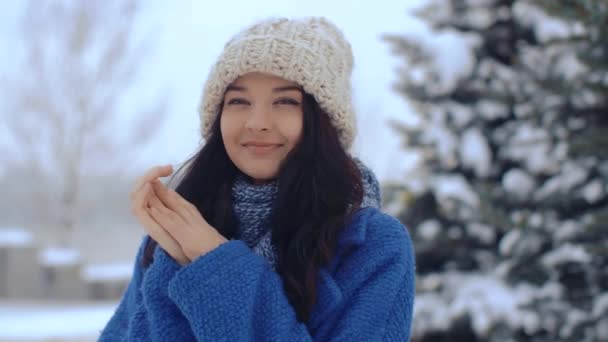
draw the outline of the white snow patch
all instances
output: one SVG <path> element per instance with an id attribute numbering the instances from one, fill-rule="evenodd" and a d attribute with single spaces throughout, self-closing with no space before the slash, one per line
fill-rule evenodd
<path id="1" fill-rule="evenodd" d="M 555 281 L 548 281 L 540 288 L 535 292 L 534 298 L 541 299 L 553 299 L 558 300 L 563 297 L 564 289 L 563 285 Z"/>
<path id="2" fill-rule="evenodd" d="M 514 15 L 525 23 L 533 26 L 538 39 L 542 42 L 558 38 L 566 38 L 574 34 L 580 34 L 584 32 L 584 26 L 579 22 L 566 22 L 558 18 L 549 15 L 539 7 L 534 5 L 534 2 L 518 2 L 513 6 Z"/>
<path id="3" fill-rule="evenodd" d="M 542 200 L 559 192 L 568 192 L 575 186 L 584 181 L 588 174 L 587 170 L 577 163 L 569 162 L 564 164 L 560 173 L 546 181 L 543 185 L 537 192 L 534 197 L 538 200 Z"/>
<path id="4" fill-rule="evenodd" d="M 445 310 L 449 304 L 442 298 L 438 295 L 433 293 L 424 293 L 422 294 L 417 294 L 414 303 L 414 316 L 417 323 L 413 327 L 412 335 L 416 336 L 430 330 L 434 330 L 443 331 L 447 330 L 452 319 L 448 310 Z M 440 310 L 437 308 L 443 308 Z"/>
<path id="5" fill-rule="evenodd" d="M 581 217 L 581 222 L 586 225 L 591 225 L 597 222 L 596 218 L 592 215 L 590 213 L 587 213 Z"/>
<path id="6" fill-rule="evenodd" d="M 551 154 L 551 149 L 549 135 L 545 129 L 531 126 L 530 124 L 524 124 L 519 126 L 513 135 L 508 141 L 505 152 L 508 157 L 524 162 L 527 169 L 533 173 L 544 172 L 553 172 L 559 168 L 555 161 L 550 158 Z"/>
<path id="7" fill-rule="evenodd" d="M 415 319 L 417 323 L 414 327 L 413 336 L 416 336 L 418 332 L 433 330 L 445 331 L 453 320 L 465 314 L 471 315 L 473 329 L 481 336 L 486 336 L 492 327 L 499 322 L 505 322 L 513 328 L 521 327 L 524 323 L 524 311 L 518 307 L 528 302 L 536 290 L 530 286 L 519 286 L 512 288 L 494 275 L 472 274 L 447 273 L 442 276 L 444 280 L 441 293 L 421 293 L 417 295 L 414 307 Z"/>
<path id="8" fill-rule="evenodd" d="M 521 103 L 515 104 L 514 109 L 515 116 L 518 118 L 525 118 L 530 116 L 534 113 L 536 108 L 530 103 L 524 102 L 526 103 Z"/>
<path id="9" fill-rule="evenodd" d="M 603 186 L 601 181 L 596 179 L 585 186 L 582 190 L 583 196 L 588 203 L 592 204 L 600 200 L 604 195 L 604 191 Z"/>
<path id="10" fill-rule="evenodd" d="M 606 292 L 596 297 L 592 312 L 593 317 L 597 318 L 608 315 L 608 292 Z"/>
<path id="11" fill-rule="evenodd" d="M 530 310 L 524 310 L 521 314 L 521 320 L 525 333 L 532 334 L 540 329 L 541 325 L 541 319 L 538 313 Z"/>
<path id="12" fill-rule="evenodd" d="M 568 118 L 567 123 L 568 128 L 571 130 L 582 130 L 587 124 L 587 120 L 586 120 L 582 118 L 571 117 L 573 118 Z"/>
<path id="13" fill-rule="evenodd" d="M 494 267 L 494 272 L 497 276 L 501 278 L 505 278 L 508 276 L 508 272 L 512 269 L 513 265 L 513 262 L 509 260 L 505 260 L 500 262 Z"/>
<path id="14" fill-rule="evenodd" d="M 528 223 L 531 227 L 538 228 L 542 227 L 543 221 L 543 216 L 539 213 L 537 212 L 535 212 L 529 216 Z"/>
<path id="15" fill-rule="evenodd" d="M 438 221 L 434 220 L 430 219 L 432 220 L 427 220 L 421 223 L 418 228 L 417 231 L 421 238 L 428 241 L 435 239 L 438 234 L 440 233 L 441 227 Z"/>
<path id="16" fill-rule="evenodd" d="M 517 305 L 518 301 L 513 290 L 495 278 L 480 276 L 466 280 L 461 286 L 455 299 L 450 308 L 451 312 L 456 315 L 467 312 L 471 314 L 473 329 L 482 336 L 487 336 L 487 334 L 495 322 L 503 320 L 508 321 L 510 326 L 518 325 Z"/>
<path id="17" fill-rule="evenodd" d="M 563 338 L 567 338 L 572 336 L 573 330 L 583 322 L 587 320 L 587 313 L 581 310 L 572 308 L 568 311 L 566 315 L 567 319 L 565 320 L 565 324 L 561 326 L 559 333 Z"/>
<path id="18" fill-rule="evenodd" d="M 563 141 L 561 141 L 556 144 L 552 152 L 553 152 L 553 156 L 556 161 L 560 163 L 561 163 L 567 159 L 568 155 L 569 146 L 567 142 Z"/>
<path id="19" fill-rule="evenodd" d="M 566 262 L 572 262 L 587 263 L 591 262 L 592 258 L 590 254 L 581 246 L 576 245 L 569 243 L 567 243 L 547 253 L 542 257 L 541 261 L 544 265 L 548 267 L 552 267 L 558 264 Z"/>
<path id="20" fill-rule="evenodd" d="M 513 249 L 515 245 L 519 240 L 521 236 L 521 233 L 519 229 L 514 228 L 502 238 L 499 244 L 499 251 L 501 255 L 507 256 L 511 254 Z"/>
<path id="21" fill-rule="evenodd" d="M 521 210 L 514 210 L 509 216 L 512 222 L 517 223 L 515 224 L 520 224 L 522 223 L 524 219 L 524 215 Z"/>
<path id="22" fill-rule="evenodd" d="M 454 103 L 450 105 L 449 113 L 454 123 L 457 128 L 461 128 L 468 124 L 473 118 L 474 114 L 469 107 L 464 106 L 457 103 Z"/>
<path id="23" fill-rule="evenodd" d="M 561 74 L 565 80 L 574 80 L 581 75 L 590 71 L 588 68 L 575 54 L 563 54 L 559 59 L 557 63 L 557 70 L 560 70 Z"/>
<path id="24" fill-rule="evenodd" d="M 476 105 L 477 110 L 481 116 L 487 119 L 496 119 L 508 115 L 509 111 L 506 105 L 499 102 L 486 100 L 479 100 Z"/>
<path id="25" fill-rule="evenodd" d="M 596 332 L 596 336 L 608 336 L 608 318 L 604 318 L 602 319 L 598 319 L 598 321 L 595 328 Z"/>
<path id="26" fill-rule="evenodd" d="M 471 206 L 476 207 L 479 205 L 479 199 L 477 195 L 473 190 L 465 179 L 460 175 L 446 175 L 436 177 L 433 185 L 435 194 L 437 195 L 439 201 L 444 201 L 450 198 L 454 198 L 459 199 Z"/>
<path id="27" fill-rule="evenodd" d="M 33 235 L 29 232 L 25 230 L 17 228 L 2 228 L 0 231 L 0 247 L 7 247 L 9 246 L 14 247 L 19 247 L 32 245 L 33 241 Z"/>
<path id="28" fill-rule="evenodd" d="M 18 340 L 23 339 L 62 339 L 80 337 L 98 337 L 101 331 L 105 326 L 116 309 L 117 303 L 109 303 L 73 306 L 49 305 L 42 304 L 36 305 L 24 305 L 12 303 L 0 303 L 0 339 Z"/>
<path id="29" fill-rule="evenodd" d="M 393 216 L 397 216 L 403 209 L 403 205 L 404 204 L 399 201 L 395 200 L 393 200 L 383 206 L 382 211 L 388 214 Z"/>
<path id="30" fill-rule="evenodd" d="M 131 278 L 133 270 L 133 265 L 130 263 L 118 263 L 114 264 L 99 264 L 87 265 L 82 271 L 82 277 L 87 281 L 119 281 L 128 280 Z"/>
<path id="31" fill-rule="evenodd" d="M 78 250 L 67 248 L 46 248 L 41 251 L 39 255 L 39 259 L 42 264 L 46 266 L 65 266 L 77 264 L 81 261 L 81 256 Z"/>
<path id="32" fill-rule="evenodd" d="M 436 91 L 441 92 L 445 91 L 454 87 L 461 77 L 470 73 L 474 66 L 473 47 L 478 45 L 480 40 L 472 35 L 464 35 L 454 30 L 447 29 L 442 32 L 435 32 L 432 40 L 425 41 L 425 46 L 430 53 L 433 59 L 433 67 L 437 69 L 440 77 L 439 81 L 435 86 Z M 446 46 L 450 46 L 450 54 L 444 53 Z"/>
<path id="33" fill-rule="evenodd" d="M 465 132 L 460 145 L 460 154 L 463 165 L 472 168 L 475 172 L 475 174 L 481 177 L 486 177 L 490 175 L 491 161 L 491 151 L 487 141 L 478 128 L 471 128 Z"/>
<path id="34" fill-rule="evenodd" d="M 458 140 L 455 134 L 454 134 L 440 123 L 434 123 L 429 125 L 426 134 L 428 134 L 427 140 L 436 145 L 436 149 L 441 165 L 448 167 L 453 167 L 457 165 L 456 148 L 458 145 Z"/>
<path id="35" fill-rule="evenodd" d="M 502 185 L 505 190 L 510 193 L 514 194 L 521 199 L 527 198 L 534 189 L 536 185 L 534 179 L 526 172 L 520 169 L 511 169 L 506 172 L 502 180 Z"/>
<path id="36" fill-rule="evenodd" d="M 437 291 L 441 289 L 442 281 L 442 273 L 430 273 L 417 279 L 417 288 L 423 293 L 431 291 Z"/>
<path id="37" fill-rule="evenodd" d="M 473 236 L 477 238 L 481 241 L 487 244 L 493 243 L 496 239 L 496 235 L 494 229 L 488 225 L 479 223 L 473 223 L 466 225 L 467 233 L 471 236 Z"/>
<path id="38" fill-rule="evenodd" d="M 557 229 L 555 233 L 554 237 L 556 241 L 562 241 L 567 240 L 575 236 L 583 230 L 583 226 L 579 223 L 573 220 L 567 220 L 562 223 Z"/>

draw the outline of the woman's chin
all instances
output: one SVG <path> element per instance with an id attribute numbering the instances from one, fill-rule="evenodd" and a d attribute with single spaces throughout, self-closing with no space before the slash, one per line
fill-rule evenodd
<path id="1" fill-rule="evenodd" d="M 252 179 L 253 183 L 265 183 L 271 181 L 276 178 L 277 174 L 276 170 L 274 169 L 249 168 L 245 170 L 240 170 Z"/>

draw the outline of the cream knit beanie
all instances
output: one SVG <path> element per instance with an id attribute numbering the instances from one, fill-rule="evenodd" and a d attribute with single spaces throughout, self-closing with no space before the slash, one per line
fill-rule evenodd
<path id="1" fill-rule="evenodd" d="M 223 51 L 212 68 L 205 84 L 203 96 L 199 108 L 202 136 L 208 139 L 212 124 L 219 112 L 226 87 L 240 76 L 250 72 L 260 72 L 272 74 L 301 85 L 305 91 L 313 96 L 319 104 L 328 114 L 339 135 L 341 143 L 346 150 L 350 149 L 356 134 L 356 123 L 351 101 L 351 77 L 353 66 L 353 56 L 350 44 L 339 29 L 324 17 L 304 17 L 295 19 L 279 18 L 265 19 L 248 27 L 231 38 L 225 45 Z"/>

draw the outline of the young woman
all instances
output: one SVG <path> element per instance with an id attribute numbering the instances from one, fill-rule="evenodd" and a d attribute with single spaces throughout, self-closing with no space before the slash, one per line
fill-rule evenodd
<path id="1" fill-rule="evenodd" d="M 355 118 L 351 106 L 350 84 L 353 62 L 351 47 L 339 29 L 321 16 L 291 19 L 275 18 L 260 21 L 234 36 L 227 44 L 208 76 L 200 108 L 204 146 L 187 164 L 174 191 L 157 180 L 174 173 L 170 166 L 153 168 L 139 179 L 131 195 L 132 211 L 147 232 L 138 251 L 132 279 L 115 312 L 101 333 L 100 341 L 313 341 L 405 341 L 409 339 L 414 297 L 415 265 L 412 243 L 405 227 L 396 219 L 381 212 L 378 182 L 372 172 L 348 152 L 355 135 Z"/>

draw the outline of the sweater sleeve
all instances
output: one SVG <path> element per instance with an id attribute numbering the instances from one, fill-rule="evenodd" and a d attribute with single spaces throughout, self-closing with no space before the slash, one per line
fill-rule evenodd
<path id="1" fill-rule="evenodd" d="M 198 341 L 226 341 L 239 340 L 274 341 L 348 341 L 352 340 L 383 341 L 408 340 L 412 313 L 414 281 L 414 262 L 409 235 L 397 220 L 387 218 L 385 214 L 373 224 L 399 225 L 400 229 L 390 229 L 398 234 L 386 235 L 360 248 L 346 259 L 343 268 L 352 272 L 354 276 L 342 278 L 349 284 L 338 284 L 338 286 L 348 286 L 351 290 L 331 320 L 325 320 L 313 335 L 305 325 L 297 320 L 295 312 L 284 292 L 281 277 L 269 267 L 263 257 L 256 254 L 241 240 L 234 240 L 224 243 L 181 269 L 169 283 L 169 296 L 178 306 L 187 318 Z M 362 265 L 365 260 L 373 260 Z"/>
<path id="2" fill-rule="evenodd" d="M 154 251 L 154 260 L 143 276 L 141 288 L 148 328 L 152 341 L 190 341 L 194 340 L 188 322 L 182 314 L 179 309 L 170 299 L 168 295 L 168 283 L 173 277 L 182 267 L 163 249 L 158 244 Z"/>
<path id="3" fill-rule="evenodd" d="M 141 294 L 140 287 L 143 275 L 143 270 L 141 266 L 141 260 L 149 236 L 145 234 L 136 254 L 132 275 L 128 285 L 115 311 L 101 332 L 98 341 L 119 341 L 126 340 L 129 327 L 129 321 L 136 310 L 138 305 L 141 301 Z"/>

